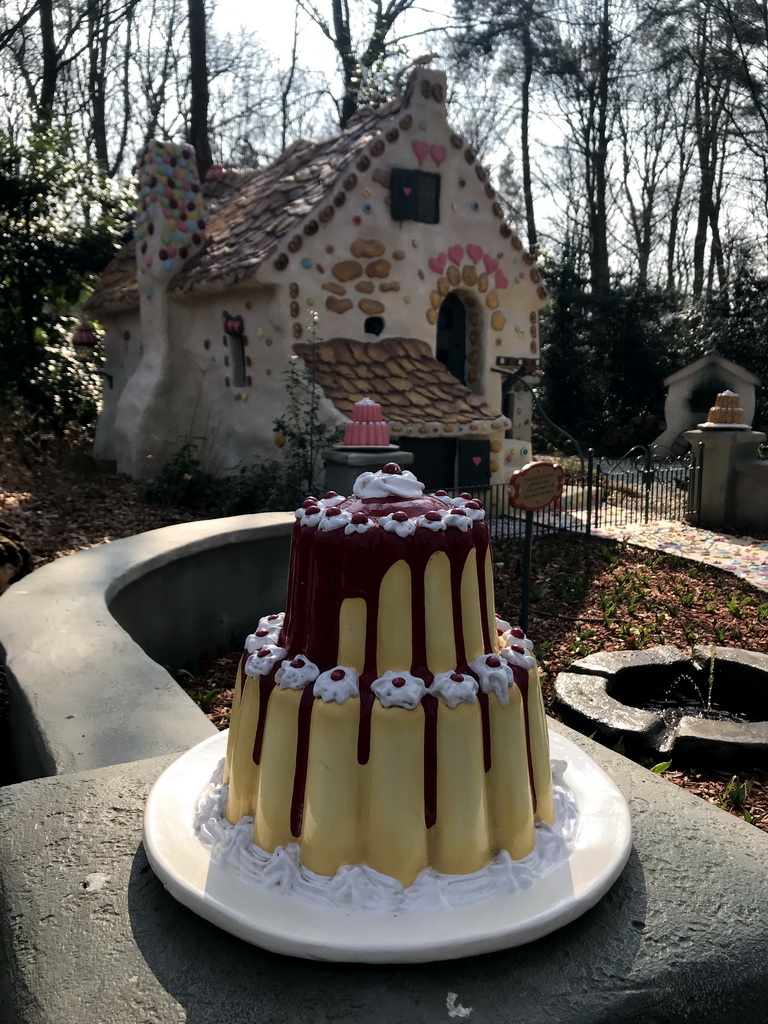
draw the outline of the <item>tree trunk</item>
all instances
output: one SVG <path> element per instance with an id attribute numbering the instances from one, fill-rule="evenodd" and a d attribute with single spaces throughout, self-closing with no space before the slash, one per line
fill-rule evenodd
<path id="1" fill-rule="evenodd" d="M 200 180 L 204 181 L 213 161 L 210 145 L 208 126 L 209 88 L 206 46 L 206 23 L 205 0 L 188 0 L 188 18 L 190 57 L 190 142 L 195 149 Z"/>
<path id="2" fill-rule="evenodd" d="M 39 0 L 40 25 L 42 57 L 42 74 L 40 84 L 37 115 L 40 122 L 52 120 L 53 111 L 59 67 L 59 56 L 56 45 L 53 15 L 53 0 Z"/>
<path id="3" fill-rule="evenodd" d="M 521 108 L 521 154 L 525 211 L 529 251 L 535 253 L 538 244 L 534 210 L 529 140 L 530 95 L 533 72 L 533 48 L 531 34 L 531 4 L 526 8 L 521 27 L 524 71 L 522 85 Z"/>

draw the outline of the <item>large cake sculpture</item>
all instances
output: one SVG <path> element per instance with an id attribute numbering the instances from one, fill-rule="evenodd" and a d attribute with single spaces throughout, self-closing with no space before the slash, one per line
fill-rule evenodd
<path id="1" fill-rule="evenodd" d="M 536 821 L 554 822 L 547 724 L 530 640 L 495 616 L 490 542 L 481 503 L 466 495 L 452 499 L 442 492 L 429 496 L 412 474 L 391 463 L 378 472 L 361 474 L 349 499 L 330 492 L 321 500 L 309 498 L 297 512 L 292 539 L 286 614 L 264 616 L 248 639 L 239 669 L 223 780 L 229 787 L 226 816 L 230 824 L 252 814 L 254 844 L 268 852 L 296 843 L 305 868 L 332 877 L 342 865 L 364 864 L 409 886 L 427 866 L 446 874 L 467 874 L 484 868 L 499 850 L 519 860 L 534 848 Z"/>

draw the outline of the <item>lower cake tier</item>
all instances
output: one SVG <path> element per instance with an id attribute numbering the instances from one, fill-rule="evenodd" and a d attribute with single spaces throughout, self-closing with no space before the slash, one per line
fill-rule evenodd
<path id="1" fill-rule="evenodd" d="M 327 703 L 313 695 L 312 685 L 300 690 L 278 688 L 270 679 L 245 676 L 241 663 L 235 695 L 224 779 L 229 788 L 226 816 L 232 825 L 248 814 L 254 816 L 254 844 L 271 853 L 279 846 L 298 843 L 303 864 L 317 874 L 333 876 L 342 865 L 362 863 L 409 886 L 426 866 L 446 874 L 466 874 L 485 867 L 497 851 L 504 850 L 517 860 L 532 852 L 535 821 L 554 822 L 547 724 L 536 669 L 527 672 L 527 682 L 510 686 L 508 704 L 502 705 L 494 693 L 477 693 L 477 701 L 452 707 L 428 694 L 417 708 L 385 707 L 375 700 L 364 711 L 359 698 Z"/>

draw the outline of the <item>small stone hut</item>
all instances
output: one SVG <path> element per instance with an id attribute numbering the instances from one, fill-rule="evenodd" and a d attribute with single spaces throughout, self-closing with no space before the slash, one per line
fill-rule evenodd
<path id="1" fill-rule="evenodd" d="M 707 421 L 707 414 L 717 394 L 729 390 L 737 393 L 740 397 L 746 423 L 752 424 L 755 410 L 755 390 L 761 383 L 760 379 L 749 371 L 723 357 L 716 350 L 711 350 L 701 358 L 667 377 L 663 383 L 668 388 L 665 406 L 666 429 L 653 443 L 676 454 L 681 454 L 690 447 L 684 437 L 685 431 L 694 429 L 698 424 Z"/>

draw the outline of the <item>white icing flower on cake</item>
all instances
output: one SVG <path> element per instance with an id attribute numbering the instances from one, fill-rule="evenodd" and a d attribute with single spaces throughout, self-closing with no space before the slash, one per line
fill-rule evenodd
<path id="1" fill-rule="evenodd" d="M 320 507 L 325 509 L 338 506 L 343 503 L 346 499 L 345 497 L 333 491 L 328 491 L 317 503 Z"/>
<path id="2" fill-rule="evenodd" d="M 485 694 L 494 692 L 502 706 L 506 706 L 509 701 L 509 688 L 514 682 L 514 676 L 512 670 L 507 663 L 497 656 L 484 654 L 470 662 L 470 668 L 479 680 L 480 687 Z"/>
<path id="3" fill-rule="evenodd" d="M 416 677 L 405 671 L 401 672 L 387 671 L 372 683 L 371 688 L 374 693 L 379 699 L 382 706 L 386 708 L 396 706 L 413 709 L 418 705 L 423 695 L 427 692 L 423 679 Z"/>
<path id="4" fill-rule="evenodd" d="M 395 533 L 402 538 L 412 535 L 416 529 L 416 523 L 408 518 L 407 513 L 401 511 L 397 511 L 388 515 L 378 518 L 378 524 L 386 531 Z"/>
<path id="5" fill-rule="evenodd" d="M 472 527 L 472 521 L 463 508 L 457 508 L 452 512 L 445 513 L 444 521 L 447 527 L 455 527 L 459 529 L 463 532 L 467 532 Z"/>
<path id="6" fill-rule="evenodd" d="M 324 531 L 331 531 L 343 528 L 350 524 L 352 516 L 349 512 L 342 510 L 334 506 L 325 509 L 324 514 L 318 525 L 319 530 Z"/>
<path id="7" fill-rule="evenodd" d="M 449 708 L 453 709 L 460 703 L 476 703 L 477 697 L 478 683 L 473 677 L 463 674 L 457 671 L 440 673 L 435 675 L 431 685 L 427 690 L 429 694 L 442 696 Z"/>
<path id="8" fill-rule="evenodd" d="M 274 613 L 263 616 L 259 619 L 257 630 L 264 628 L 271 630 L 275 629 L 279 632 L 283 624 L 285 616 L 284 612 Z"/>
<path id="9" fill-rule="evenodd" d="M 444 531 L 446 528 L 446 524 L 444 520 L 444 514 L 437 510 L 432 510 L 419 517 L 416 521 L 417 525 L 431 530 L 434 532 Z"/>
<path id="10" fill-rule="evenodd" d="M 353 669 L 337 665 L 334 669 L 321 673 L 314 684 L 314 696 L 322 699 L 324 703 L 334 702 L 338 704 L 344 704 L 348 698 L 359 696 L 358 673 Z"/>
<path id="11" fill-rule="evenodd" d="M 281 689 L 302 689 L 309 683 L 314 682 L 319 673 L 319 667 L 302 655 L 298 655 L 290 661 L 285 660 L 275 674 L 275 681 Z"/>
<path id="12" fill-rule="evenodd" d="M 511 628 L 511 624 L 499 616 L 498 613 L 495 613 L 495 619 L 496 629 L 499 634 L 504 634 L 508 632 Z"/>
<path id="13" fill-rule="evenodd" d="M 352 514 L 350 521 L 345 527 L 345 534 L 349 535 L 353 533 L 365 533 L 372 529 L 376 526 L 376 522 L 368 518 L 366 514 L 362 512 L 356 512 Z"/>
<path id="14" fill-rule="evenodd" d="M 480 522 L 484 521 L 486 514 L 481 502 L 476 499 L 466 502 L 463 508 L 467 516 L 474 522 Z"/>
<path id="15" fill-rule="evenodd" d="M 267 644 L 276 644 L 279 638 L 280 629 L 269 629 L 262 627 L 246 637 L 244 646 L 246 651 L 251 654 Z"/>
<path id="16" fill-rule="evenodd" d="M 255 677 L 266 676 L 273 670 L 276 664 L 286 657 L 288 650 L 272 644 L 264 644 L 246 660 L 245 671 L 248 676 Z"/>
<path id="17" fill-rule="evenodd" d="M 501 656 L 510 664 L 523 668 L 529 671 L 536 667 L 536 660 L 524 647 L 517 645 L 512 645 L 503 648 L 500 652 Z"/>
<path id="18" fill-rule="evenodd" d="M 509 627 L 502 635 L 501 639 L 503 647 L 519 646 L 525 649 L 526 652 L 532 652 L 534 648 L 534 643 L 528 638 L 520 627 Z"/>
<path id="19" fill-rule="evenodd" d="M 467 492 L 462 492 L 461 494 L 455 497 L 447 497 L 443 499 L 455 507 L 464 507 L 469 501 L 473 500 L 472 495 Z"/>
<path id="20" fill-rule="evenodd" d="M 403 470 L 394 463 L 390 463 L 381 470 L 375 473 L 369 472 L 362 473 L 355 481 L 353 489 L 355 495 L 361 498 L 407 497 L 411 498 L 420 497 L 423 492 L 424 486 L 409 470 Z"/>
<path id="21" fill-rule="evenodd" d="M 304 509 L 304 514 L 299 520 L 302 526 L 318 526 L 326 511 L 316 504 L 310 505 Z"/>

